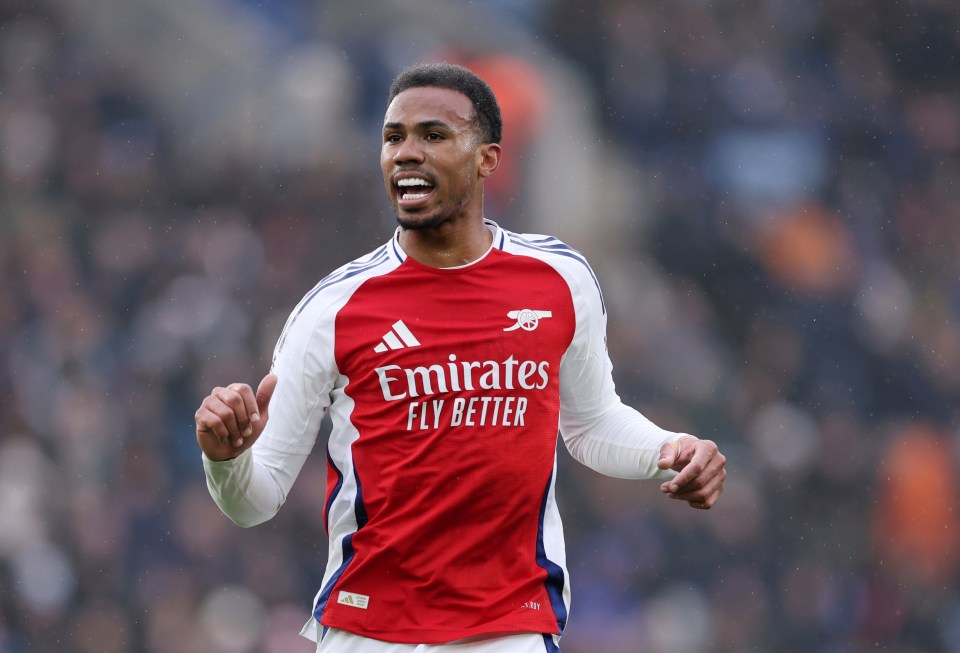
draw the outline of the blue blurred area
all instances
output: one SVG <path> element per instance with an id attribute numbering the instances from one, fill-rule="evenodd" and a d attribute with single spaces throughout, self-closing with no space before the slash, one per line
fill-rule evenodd
<path id="1" fill-rule="evenodd" d="M 209 0 L 204 2 L 7 0 L 0 13 L 0 653 L 307 652 L 312 646 L 297 636 L 326 565 L 326 542 L 320 517 L 325 486 L 322 455 L 308 463 L 281 513 L 266 526 L 240 531 L 221 516 L 206 492 L 192 421 L 199 400 L 218 384 L 260 380 L 288 312 L 319 277 L 381 243 L 394 227 L 377 166 L 380 124 L 388 82 L 400 68 L 419 59 L 446 58 L 466 63 L 490 80 L 504 105 L 506 162 L 488 188 L 487 214 L 512 230 L 553 233 L 586 253 L 602 281 L 610 313 L 609 342 L 620 396 L 664 427 L 715 439 L 728 456 L 730 476 L 722 502 L 708 514 L 663 500 L 655 486 L 600 477 L 562 455 L 558 495 L 567 530 L 574 603 L 563 652 L 960 652 L 960 431 L 960 12 L 951 0 L 657 2 L 564 0 L 410 3 Z"/>

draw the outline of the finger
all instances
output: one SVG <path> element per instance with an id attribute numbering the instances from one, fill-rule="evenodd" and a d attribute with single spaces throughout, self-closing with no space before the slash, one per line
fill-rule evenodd
<path id="1" fill-rule="evenodd" d="M 229 443 L 229 433 L 221 418 L 202 405 L 195 415 L 195 419 L 197 427 L 196 433 L 198 444 L 208 459 L 216 461 L 230 459 L 237 455 L 236 451 Z"/>
<path id="2" fill-rule="evenodd" d="M 270 400 L 276 388 L 278 381 L 277 374 L 269 373 L 261 380 L 256 393 L 256 406 L 259 414 L 251 416 L 252 421 L 256 422 L 262 420 L 265 422 L 268 415 L 268 409 Z"/>
<path id="3" fill-rule="evenodd" d="M 221 420 L 227 431 L 227 439 L 236 446 L 241 446 L 244 435 L 243 430 L 240 428 L 234 407 L 227 404 L 222 401 L 211 401 L 207 407 L 210 412 Z"/>
<path id="4" fill-rule="evenodd" d="M 697 507 L 701 507 L 705 509 L 709 509 L 713 507 L 719 499 L 723 491 L 724 486 L 723 482 L 720 482 L 713 491 L 709 492 L 700 503 L 690 502 L 690 505 Z"/>
<path id="5" fill-rule="evenodd" d="M 679 445 L 673 442 L 665 442 L 661 448 L 660 446 L 660 458 L 657 459 L 657 469 L 670 469 L 673 465 L 673 461 L 677 459 L 677 453 L 679 453 Z"/>
<path id="6" fill-rule="evenodd" d="M 243 383 L 233 383 L 226 388 L 236 393 L 238 398 L 242 405 L 242 410 L 235 411 L 238 419 L 238 423 L 245 437 L 247 437 L 252 434 L 251 424 L 259 420 L 259 418 L 256 398 L 250 386 Z"/>
<path id="7" fill-rule="evenodd" d="M 702 498 L 688 500 L 688 505 L 693 508 L 700 509 L 709 510 L 715 505 L 721 494 L 723 489 L 723 485 L 721 482 L 715 490 Z"/>
<path id="8" fill-rule="evenodd" d="M 226 440 L 229 435 L 229 431 L 221 418 L 203 405 L 195 415 L 195 422 L 197 427 L 198 437 L 202 435 L 211 436 L 215 438 L 219 441 Z"/>
<path id="9" fill-rule="evenodd" d="M 662 484 L 660 489 L 664 492 L 674 494 L 695 489 L 700 486 L 690 486 L 702 474 L 703 470 L 699 463 L 695 463 L 691 461 L 672 479 Z"/>
<path id="10" fill-rule="evenodd" d="M 705 467 L 691 479 L 685 482 L 685 478 L 680 474 L 671 481 L 667 482 L 671 485 L 666 491 L 675 494 L 682 494 L 701 490 L 706 487 L 717 478 L 722 480 L 726 478 L 726 473 L 724 469 L 725 460 L 723 456 L 718 453 L 708 461 Z M 692 464 L 683 470 L 689 469 L 694 470 L 697 468 Z M 676 483 L 679 478 L 680 482 Z"/>
<path id="11" fill-rule="evenodd" d="M 674 479 L 667 482 L 661 487 L 666 491 L 675 493 L 700 487 L 723 467 L 725 459 L 718 451 L 715 443 L 707 440 L 698 440 L 693 448 L 692 455 L 690 459 Z M 699 483 L 691 488 L 686 487 L 700 476 L 704 476 Z"/>
<path id="12" fill-rule="evenodd" d="M 247 404 L 244 394 L 248 395 L 250 403 L 255 403 L 253 400 L 252 391 L 248 385 L 236 383 L 224 388 L 217 388 L 214 390 L 215 396 L 221 400 L 233 413 L 235 423 L 238 431 L 242 437 L 246 437 L 252 434 L 250 427 L 250 418 L 248 413 Z"/>
<path id="13" fill-rule="evenodd" d="M 668 494 L 669 498 L 686 501 L 691 504 L 704 504 L 708 507 L 712 506 L 722 491 L 726 476 L 725 470 L 721 470 L 701 487 L 697 489 L 689 491 L 684 491 Z"/>
<path id="14" fill-rule="evenodd" d="M 660 450 L 659 458 L 657 463 L 657 467 L 662 470 L 670 469 L 674 464 L 681 451 L 681 445 L 678 440 L 669 442 L 663 444 Z"/>
<path id="15" fill-rule="evenodd" d="M 684 457 L 688 457 L 693 454 L 690 446 L 684 446 L 690 443 L 695 443 L 699 440 L 694 436 L 687 434 L 683 434 L 679 438 L 663 444 L 660 450 L 660 454 L 657 465 L 658 468 L 664 470 L 673 468 L 678 469 L 677 465 L 684 462 Z"/>

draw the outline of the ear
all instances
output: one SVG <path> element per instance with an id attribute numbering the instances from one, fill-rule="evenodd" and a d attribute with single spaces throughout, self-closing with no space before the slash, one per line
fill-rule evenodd
<path id="1" fill-rule="evenodd" d="M 501 147 L 498 143 L 486 143 L 481 145 L 478 149 L 477 155 L 479 160 L 478 171 L 480 177 L 483 178 L 491 177 L 500 165 Z"/>

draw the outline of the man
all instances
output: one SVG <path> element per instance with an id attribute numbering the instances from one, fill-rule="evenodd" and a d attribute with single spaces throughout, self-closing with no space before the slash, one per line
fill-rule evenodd
<path id="1" fill-rule="evenodd" d="M 514 234 L 483 218 L 483 183 L 499 165 L 501 118 L 490 87 L 468 70 L 449 64 L 428 64 L 405 70 L 392 83 L 384 122 L 381 163 L 387 193 L 400 224 L 390 242 L 323 279 L 294 309 L 276 347 L 272 369 L 255 392 L 244 383 L 213 389 L 195 416 L 210 492 L 225 514 L 245 527 L 270 519 L 281 506 L 314 443 L 327 410 L 334 424 L 327 447 L 327 493 L 323 514 L 329 538 L 328 566 L 304 635 L 318 641 L 318 651 L 389 653 L 456 650 L 465 653 L 518 653 L 555 651 L 570 607 L 562 528 L 554 494 L 557 430 L 575 459 L 605 474 L 627 478 L 665 478 L 660 490 L 697 508 L 711 508 L 723 490 L 725 460 L 712 442 L 660 429 L 616 397 L 605 342 L 606 310 L 597 280 L 582 255 L 552 237 Z"/>

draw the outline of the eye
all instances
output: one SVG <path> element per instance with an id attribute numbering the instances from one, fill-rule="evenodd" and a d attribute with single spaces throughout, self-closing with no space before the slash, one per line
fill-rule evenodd
<path id="1" fill-rule="evenodd" d="M 402 141 L 402 137 L 397 133 L 389 133 L 384 136 L 384 142 L 387 143 L 394 144 L 398 143 Z"/>
<path id="2" fill-rule="evenodd" d="M 425 135 L 426 140 L 431 141 L 436 141 L 441 140 L 445 137 L 441 133 L 437 132 L 430 132 Z"/>

